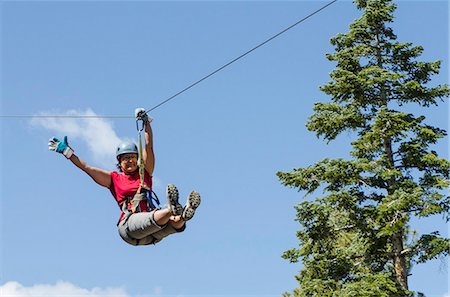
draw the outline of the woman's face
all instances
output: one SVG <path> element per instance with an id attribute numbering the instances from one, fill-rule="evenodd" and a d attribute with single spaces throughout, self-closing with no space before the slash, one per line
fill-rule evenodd
<path id="1" fill-rule="evenodd" d="M 129 174 L 134 173 L 137 169 L 138 168 L 137 161 L 138 157 L 137 154 L 133 153 L 128 153 L 120 156 L 120 166 L 125 174 Z"/>

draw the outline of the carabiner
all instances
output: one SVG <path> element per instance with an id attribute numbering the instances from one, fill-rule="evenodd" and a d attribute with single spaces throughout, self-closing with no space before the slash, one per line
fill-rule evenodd
<path id="1" fill-rule="evenodd" d="M 138 132 L 140 132 L 144 130 L 144 122 L 141 118 L 137 118 L 139 119 L 136 119 L 136 125 Z M 139 121 L 142 121 L 142 124 L 140 128 L 139 127 Z"/>

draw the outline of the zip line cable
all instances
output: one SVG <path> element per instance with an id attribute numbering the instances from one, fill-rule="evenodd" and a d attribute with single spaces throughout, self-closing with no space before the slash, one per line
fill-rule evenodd
<path id="1" fill-rule="evenodd" d="M 146 111 L 148 113 L 152 111 L 171 100 L 188 90 L 210 77 L 220 71 L 227 67 L 246 56 L 252 52 L 266 44 L 284 33 L 306 20 L 339 0 L 333 0 L 305 17 L 274 35 L 236 58 L 220 67 L 209 74 L 200 79 L 172 96 Z"/>
<path id="2" fill-rule="evenodd" d="M 237 57 L 193 83 L 161 102 L 149 109 L 144 112 L 148 113 L 165 104 L 185 92 L 207 79 L 220 71 L 234 63 L 243 58 L 257 49 L 261 47 L 298 25 L 320 12 L 331 5 L 339 0 L 333 0 L 306 16 L 274 35 Z M 35 115 L 31 116 L 17 115 L 0 115 L 0 118 L 22 118 L 26 117 L 33 118 L 135 118 L 131 116 L 103 116 L 97 115 L 93 116 L 85 115 Z"/>
<path id="3" fill-rule="evenodd" d="M 110 115 L 112 116 L 104 115 L 48 115 L 43 114 L 39 115 L 0 115 L 0 118 L 37 118 L 35 119 L 44 118 L 69 118 L 80 119 L 78 118 L 92 119 L 109 118 L 113 119 L 122 118 L 124 119 L 135 118 L 132 116 Z"/>

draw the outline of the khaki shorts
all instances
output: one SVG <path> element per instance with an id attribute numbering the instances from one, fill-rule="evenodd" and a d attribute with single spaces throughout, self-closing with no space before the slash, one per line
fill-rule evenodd
<path id="1" fill-rule="evenodd" d="M 118 225 L 118 230 L 121 237 L 124 241 L 132 245 L 146 245 L 155 244 L 171 234 L 178 233 L 184 231 L 185 226 L 178 230 L 168 224 L 162 226 L 158 225 L 154 219 L 154 211 L 148 212 L 133 213 L 126 209 L 124 218 L 122 220 Z"/>

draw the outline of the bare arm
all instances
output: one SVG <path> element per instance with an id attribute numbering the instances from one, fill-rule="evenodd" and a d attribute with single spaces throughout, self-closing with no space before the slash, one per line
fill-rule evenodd
<path id="1" fill-rule="evenodd" d="M 86 173 L 98 184 L 104 187 L 109 188 L 110 188 L 112 182 L 111 175 L 108 171 L 90 166 L 89 165 L 74 154 L 70 157 L 70 161 L 76 166 Z"/>
<path id="2" fill-rule="evenodd" d="M 153 136 L 152 129 L 150 123 L 151 122 L 147 122 L 145 126 L 145 148 L 143 152 L 143 159 L 145 167 L 145 169 L 150 175 L 154 175 L 153 174 L 155 163 L 155 158 L 153 148 Z"/>

